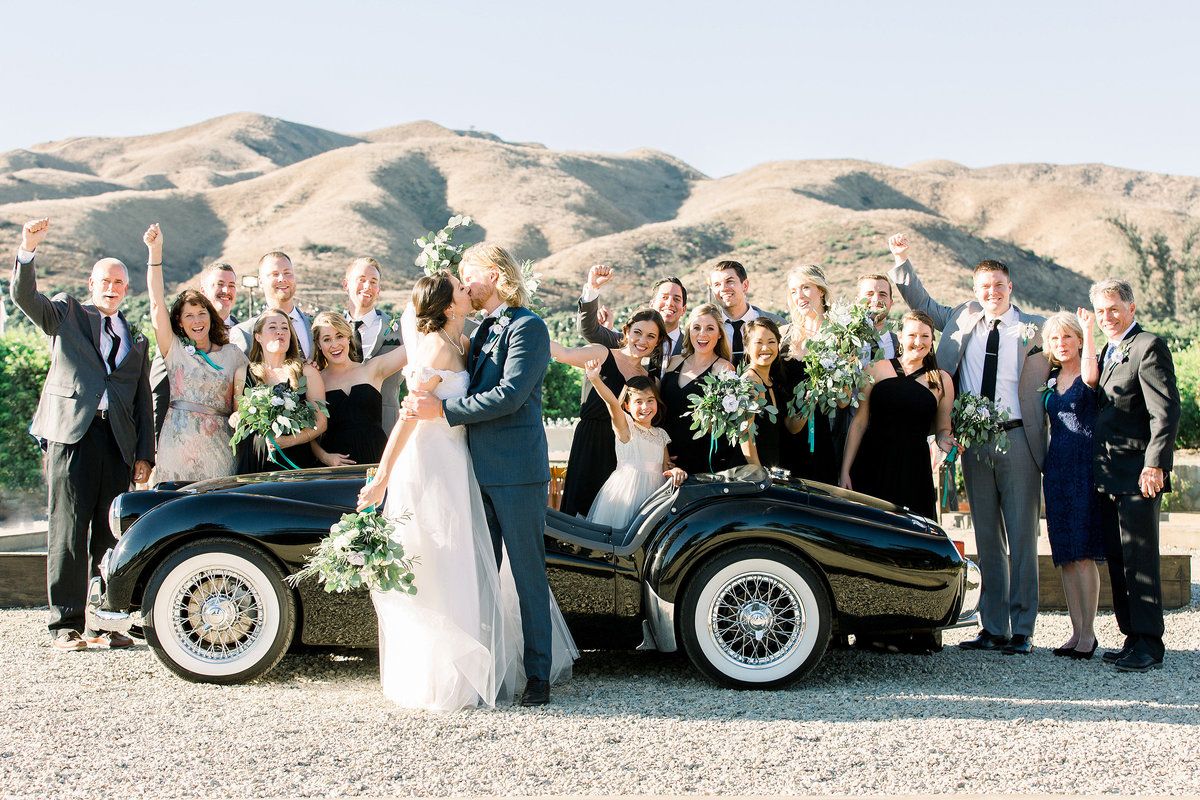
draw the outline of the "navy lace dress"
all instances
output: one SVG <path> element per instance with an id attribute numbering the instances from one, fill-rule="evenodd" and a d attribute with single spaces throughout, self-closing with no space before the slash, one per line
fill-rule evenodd
<path id="1" fill-rule="evenodd" d="M 1043 482 L 1049 542 L 1055 567 L 1087 558 L 1102 563 L 1106 559 L 1101 534 L 1099 502 L 1093 479 L 1093 437 L 1097 416 L 1095 392 L 1078 378 L 1060 395 L 1057 386 L 1042 395 L 1050 424 L 1050 440 L 1044 468 Z M 1058 370 L 1051 377 L 1057 379 Z"/>

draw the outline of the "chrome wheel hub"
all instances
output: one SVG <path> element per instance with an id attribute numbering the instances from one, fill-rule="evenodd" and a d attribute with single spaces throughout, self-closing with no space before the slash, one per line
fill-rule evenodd
<path id="1" fill-rule="evenodd" d="M 799 598 L 793 589 L 773 575 L 756 572 L 736 576 L 721 587 L 714 597 L 709 614 L 709 635 L 725 656 L 743 666 L 767 667 L 785 658 L 798 646 L 805 628 L 804 610 Z"/>
<path id="2" fill-rule="evenodd" d="M 241 656 L 258 640 L 264 623 L 262 598 L 252 581 L 235 570 L 222 568 L 199 571 L 180 583 L 171 600 L 171 625 L 174 638 L 190 655 L 203 660 L 219 662 L 232 660 Z"/>

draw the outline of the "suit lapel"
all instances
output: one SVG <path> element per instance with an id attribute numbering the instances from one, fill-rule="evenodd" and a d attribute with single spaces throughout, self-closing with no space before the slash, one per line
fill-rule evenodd
<path id="1" fill-rule="evenodd" d="M 92 342 L 98 356 L 102 364 L 106 361 L 101 348 L 101 331 L 103 315 L 95 306 L 89 303 L 82 306 L 87 315 L 89 324 Z"/>

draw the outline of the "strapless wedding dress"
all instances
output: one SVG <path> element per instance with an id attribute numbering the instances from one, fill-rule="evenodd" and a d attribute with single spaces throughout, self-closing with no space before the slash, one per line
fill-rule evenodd
<path id="1" fill-rule="evenodd" d="M 417 595 L 372 592 L 379 620 L 381 685 L 385 696 L 402 707 L 445 711 L 508 702 L 524 685 L 520 610 L 507 558 L 498 574 L 490 533 L 467 445 L 465 427 L 450 427 L 444 418 L 419 422 L 393 469 L 383 513 L 398 523 L 406 554 L 419 560 L 413 570 Z M 568 679 L 578 651 L 552 598 L 553 652 L 551 683 Z M 428 380 L 433 373 L 442 379 L 433 393 L 440 399 L 466 396 L 469 372 L 421 369 L 405 371 L 411 386 Z"/>

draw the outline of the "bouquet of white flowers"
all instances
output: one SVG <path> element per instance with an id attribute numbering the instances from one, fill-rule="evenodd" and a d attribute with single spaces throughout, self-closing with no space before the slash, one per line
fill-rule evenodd
<path id="1" fill-rule="evenodd" d="M 789 416 L 809 419 L 810 450 L 813 446 L 813 413 L 833 414 L 847 401 L 856 409 L 865 396 L 864 389 L 873 381 L 866 369 L 880 357 L 879 332 L 875 327 L 874 315 L 865 304 L 835 303 L 820 328 L 807 342 L 807 350 L 802 360 L 807 378 L 806 383 L 796 388 L 787 410 Z"/>
<path id="2" fill-rule="evenodd" d="M 1008 419 L 1008 411 L 998 407 L 994 401 L 965 391 L 955 398 L 951 415 L 951 423 L 952 433 L 961 448 L 992 445 L 1000 453 L 1007 452 L 1009 445 L 1008 437 L 1002 426 Z"/>
<path id="3" fill-rule="evenodd" d="M 294 390 L 285 382 L 273 386 L 261 385 L 247 387 L 237 401 L 238 423 L 230 441 L 231 448 L 236 452 L 238 443 L 255 434 L 261 435 L 269 444 L 269 458 L 277 464 L 285 466 L 275 459 L 277 454 L 290 469 L 299 469 L 282 451 L 275 442 L 275 437 L 296 433 L 306 428 L 315 426 L 318 410 L 328 413 L 323 403 L 319 410 L 317 402 L 299 399 L 306 389 L 306 380 L 302 377 L 298 388 Z"/>
<path id="4" fill-rule="evenodd" d="M 383 592 L 396 590 L 411 595 L 417 594 L 412 569 L 418 559 L 407 557 L 398 536 L 395 524 L 370 508 L 365 512 L 344 514 L 307 558 L 306 565 L 287 579 L 293 586 L 313 575 L 323 585 L 326 592 L 344 592 L 361 587 Z M 403 523 L 409 518 L 406 513 L 399 520 Z"/>
<path id="5" fill-rule="evenodd" d="M 759 413 L 766 414 L 771 422 L 775 421 L 778 410 L 774 405 L 769 404 L 756 383 L 733 372 L 723 372 L 706 376 L 703 381 L 703 394 L 693 394 L 688 397 L 692 414 L 691 430 L 697 430 L 693 438 L 698 439 L 709 436 L 714 451 L 719 440 L 725 436 L 732 446 L 747 441 L 757 433 L 756 419 Z"/>

